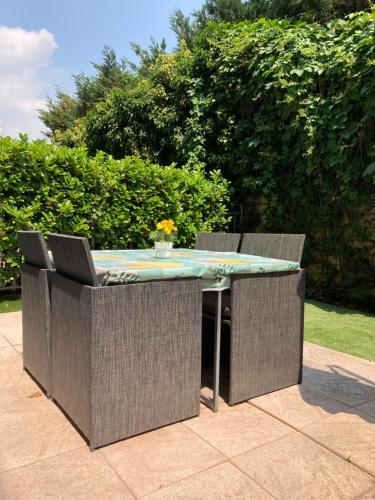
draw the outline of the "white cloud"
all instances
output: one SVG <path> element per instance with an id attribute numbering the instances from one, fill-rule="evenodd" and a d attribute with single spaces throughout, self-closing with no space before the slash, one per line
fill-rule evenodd
<path id="1" fill-rule="evenodd" d="M 38 116 L 38 110 L 45 106 L 45 96 L 48 85 L 43 74 L 49 63 L 51 55 L 57 47 L 53 34 L 44 28 L 38 31 L 27 31 L 21 28 L 12 28 L 0 25 L 0 126 L 2 134 L 16 137 L 20 133 L 28 133 L 31 140 L 42 136 L 43 125 Z"/>

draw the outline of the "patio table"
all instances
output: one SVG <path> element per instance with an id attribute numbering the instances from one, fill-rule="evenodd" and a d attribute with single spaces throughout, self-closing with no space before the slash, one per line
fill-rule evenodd
<path id="1" fill-rule="evenodd" d="M 213 401 L 202 395 L 200 400 L 214 411 L 218 412 L 220 368 L 221 316 L 222 292 L 231 288 L 231 274 L 249 274 L 273 272 L 294 271 L 300 269 L 299 262 L 294 262 L 232 252 L 220 252 L 185 249 L 173 249 L 169 258 L 164 259 L 156 258 L 152 249 L 144 250 L 95 250 L 91 252 L 97 273 L 102 276 L 101 286 L 107 286 L 166 279 L 197 278 L 202 278 L 202 292 L 216 292 L 217 296 L 215 310 L 214 370 L 213 391 Z"/>
<path id="2" fill-rule="evenodd" d="M 238 273 L 244 274 L 289 271 L 299 270 L 299 262 L 288 261 L 231 252 L 218 252 L 189 249 L 172 249 L 170 258 L 164 259 L 156 258 L 153 249 L 143 250 L 95 250 L 91 252 L 97 272 L 102 275 L 101 286 L 105 286 L 166 279 L 177 279 L 193 277 L 202 278 L 202 287 L 217 289 L 230 287 L 230 275 Z"/>

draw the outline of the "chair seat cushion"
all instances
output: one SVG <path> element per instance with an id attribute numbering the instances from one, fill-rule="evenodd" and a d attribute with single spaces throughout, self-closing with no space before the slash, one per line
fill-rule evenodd
<path id="1" fill-rule="evenodd" d="M 217 299 L 217 292 L 204 292 L 203 295 L 203 313 L 208 314 L 213 316 L 215 315 Z M 231 301 L 230 290 L 227 290 L 222 293 L 222 304 L 221 313 L 222 317 L 226 318 L 230 318 L 231 313 L 230 310 Z"/>

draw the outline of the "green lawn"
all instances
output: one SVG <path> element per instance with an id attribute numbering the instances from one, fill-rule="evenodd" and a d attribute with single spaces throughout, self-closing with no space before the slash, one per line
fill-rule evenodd
<path id="1" fill-rule="evenodd" d="M 0 295 L 0 313 L 12 312 L 21 310 L 21 300 L 19 295 L 9 296 L 10 295 L 2 297 Z"/>
<path id="2" fill-rule="evenodd" d="M 375 315 L 366 314 L 358 311 L 330 305 L 313 301 L 307 301 L 305 308 L 305 340 L 317 344 L 339 351 L 370 360 L 375 361 Z M 6 297 L 0 297 L 0 313 L 7 312 L 17 311 L 21 309 L 21 301 L 19 296 L 10 296 Z"/>
<path id="3" fill-rule="evenodd" d="M 313 301 L 307 301 L 305 308 L 305 340 L 326 347 L 370 360 L 375 361 L 375 315 L 366 314 L 358 311 Z"/>

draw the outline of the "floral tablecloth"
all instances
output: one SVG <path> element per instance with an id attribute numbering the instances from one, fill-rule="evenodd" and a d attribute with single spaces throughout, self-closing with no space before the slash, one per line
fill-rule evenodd
<path id="1" fill-rule="evenodd" d="M 105 286 L 157 280 L 196 277 L 202 278 L 203 287 L 217 288 L 230 286 L 230 274 L 262 273 L 299 270 L 299 262 L 294 262 L 230 252 L 218 252 L 184 249 L 173 249 L 170 258 L 162 259 L 154 257 L 154 250 L 110 250 L 92 251 L 94 264 L 99 274 L 104 275 L 101 284 Z"/>

